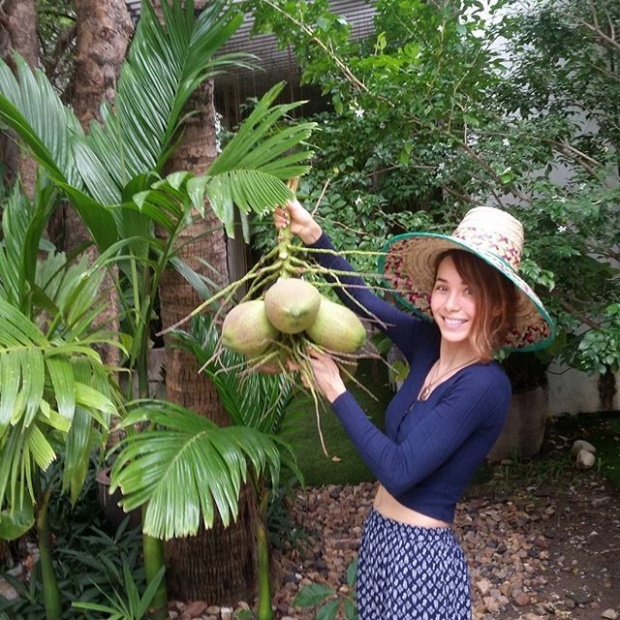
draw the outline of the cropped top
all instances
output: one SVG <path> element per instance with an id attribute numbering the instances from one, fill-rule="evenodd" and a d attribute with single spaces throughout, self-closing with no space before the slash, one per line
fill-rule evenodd
<path id="1" fill-rule="evenodd" d="M 417 398 L 428 372 L 439 356 L 440 332 L 434 323 L 402 311 L 379 297 L 356 275 L 345 275 L 353 269 L 344 258 L 336 253 L 328 237 L 324 233 L 310 248 L 331 252 L 313 252 L 313 257 L 319 265 L 339 272 L 336 292 L 343 303 L 385 333 L 399 349 L 409 364 L 409 374 L 386 408 L 384 432 L 374 425 L 348 390 L 335 399 L 331 406 L 363 460 L 387 491 L 405 506 L 430 517 L 448 522 L 453 522 L 457 501 L 499 436 L 508 412 L 511 396 L 511 384 L 503 369 L 495 362 L 471 364 L 435 387 L 426 401 Z"/>

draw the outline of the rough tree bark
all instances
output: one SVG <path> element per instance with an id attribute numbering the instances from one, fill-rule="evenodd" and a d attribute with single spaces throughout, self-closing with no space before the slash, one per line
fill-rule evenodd
<path id="1" fill-rule="evenodd" d="M 15 51 L 19 53 L 33 69 L 39 66 L 39 52 L 37 36 L 37 18 L 35 0 L 5 0 L 0 7 L 0 22 L 4 29 L 3 42 L 3 58 L 12 65 L 11 52 Z M 24 193 L 32 198 L 34 191 L 37 165 L 33 159 L 16 151 L 12 140 L 3 137 L 0 147 L 1 160 L 5 167 L 5 177 L 8 183 L 13 183 L 19 175 Z"/>
<path id="2" fill-rule="evenodd" d="M 216 604 L 234 605 L 240 600 L 251 600 L 255 591 L 256 576 L 255 529 L 257 511 L 252 489 L 246 488 L 242 492 L 238 522 L 225 529 L 219 522 L 211 531 L 202 530 L 197 537 L 173 540 L 166 545 L 168 587 L 171 595 L 182 600 L 203 600 Z M 175 348 L 166 347 L 166 383 L 168 399 L 200 413 L 221 425 L 229 424 L 229 420 L 213 386 L 203 373 L 198 373 L 198 365 L 192 356 Z M 188 170 L 196 174 L 204 173 L 216 155 L 215 114 L 213 103 L 213 83 L 208 81 L 194 96 L 190 103 L 192 114 L 184 126 L 184 137 L 168 165 L 169 170 Z M 203 259 L 219 274 L 222 285 L 228 282 L 226 237 L 220 221 L 212 214 L 205 219 L 196 214 L 193 224 L 185 230 L 178 244 L 180 256 L 195 269 L 204 273 L 206 269 L 199 259 Z M 192 287 L 175 271 L 168 269 L 159 289 L 163 327 L 171 325 L 187 316 L 201 301 Z"/>
<path id="3" fill-rule="evenodd" d="M 96 117 L 102 101 L 113 101 L 116 91 L 116 85 L 133 30 L 133 25 L 124 0 L 75 0 L 77 35 L 77 54 L 72 105 L 86 132 L 91 122 Z M 91 237 L 76 211 L 69 205 L 65 205 L 62 212 L 63 226 L 64 250 L 71 251 L 91 241 Z M 109 291 L 111 302 L 97 320 L 97 325 L 104 325 L 111 330 L 119 330 L 119 304 L 113 284 L 113 278 L 118 277 L 115 272 L 106 277 L 102 286 Z M 118 348 L 114 347 L 106 347 L 101 352 L 104 361 L 111 365 L 118 365 L 120 360 Z M 86 249 L 91 263 L 97 256 L 97 249 L 91 245 Z"/>

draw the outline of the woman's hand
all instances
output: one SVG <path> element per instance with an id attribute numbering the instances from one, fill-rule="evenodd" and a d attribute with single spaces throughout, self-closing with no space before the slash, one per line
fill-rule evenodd
<path id="1" fill-rule="evenodd" d="M 292 200 L 284 207 L 277 207 L 274 212 L 274 220 L 275 224 L 278 229 L 290 224 L 291 232 L 299 237 L 305 245 L 310 245 L 318 240 L 322 234 L 322 230 L 310 214 L 297 200 Z"/>
<path id="2" fill-rule="evenodd" d="M 314 383 L 319 390 L 330 403 L 347 390 L 340 374 L 338 366 L 330 356 L 319 352 L 313 349 L 309 349 L 309 354 L 314 377 Z"/>

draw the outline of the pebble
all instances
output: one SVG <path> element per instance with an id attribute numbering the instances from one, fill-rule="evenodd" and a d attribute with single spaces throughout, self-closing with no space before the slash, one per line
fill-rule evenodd
<path id="1" fill-rule="evenodd" d="M 611 572 L 618 563 L 607 565 L 603 560 L 618 547 L 608 544 L 597 558 L 596 571 L 587 573 L 575 558 L 574 550 L 582 547 L 587 550 L 598 541 L 620 540 L 620 523 L 614 515 L 608 523 L 594 522 L 586 517 L 582 523 L 574 519 L 580 504 L 597 513 L 605 509 L 610 516 L 620 513 L 620 497 L 594 486 L 588 494 L 581 488 L 574 488 L 574 505 L 559 505 L 553 496 L 533 497 L 532 489 L 512 495 L 510 499 L 473 494 L 458 505 L 454 528 L 468 561 L 473 589 L 474 620 L 572 620 L 620 620 L 620 589 Z M 296 595 L 303 586 L 317 583 L 328 585 L 342 597 L 352 596 L 344 574 L 357 554 L 363 523 L 374 499 L 375 485 L 365 483 L 354 486 L 330 486 L 299 491 L 289 506 L 293 520 L 310 536 L 307 550 L 290 549 L 284 553 L 273 551 L 273 607 L 275 620 L 315 620 L 317 609 L 299 609 L 292 604 Z M 239 618 L 253 619 L 254 602 L 240 602 L 233 606 L 218 606 L 199 601 L 186 602 L 170 601 L 168 617 L 172 620 L 235 620 Z M 18 593 L 0 578 L 0 596 L 13 599 Z M 558 526 L 558 515 L 570 515 L 575 526 L 570 531 Z M 562 575 L 571 582 L 572 588 L 557 587 L 562 582 Z M 601 587 L 609 592 L 607 604 L 601 601 Z M 595 592 L 590 586 L 598 579 L 599 590 Z"/>

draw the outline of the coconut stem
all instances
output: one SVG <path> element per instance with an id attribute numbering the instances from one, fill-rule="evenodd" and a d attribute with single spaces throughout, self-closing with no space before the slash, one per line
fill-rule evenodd
<path id="1" fill-rule="evenodd" d="M 296 270 L 290 263 L 290 251 L 293 244 L 292 243 L 293 236 L 292 235 L 290 221 L 288 221 L 286 225 L 279 229 L 278 234 L 278 257 L 281 264 L 280 277 L 285 278 L 295 277 Z M 298 187 L 300 179 L 299 177 L 292 177 L 287 183 L 288 187 L 295 193 Z"/>
<path id="2" fill-rule="evenodd" d="M 203 302 L 187 315 L 175 323 L 162 330 L 156 334 L 157 336 L 164 335 L 175 329 L 203 311 L 216 301 L 220 300 L 225 297 L 228 302 L 243 284 L 261 277 L 264 277 L 266 273 L 277 270 L 280 266 L 278 261 L 268 266 L 264 266 L 267 258 L 271 258 L 274 254 L 273 249 L 268 255 L 250 270 L 241 278 L 233 282 Z"/>

